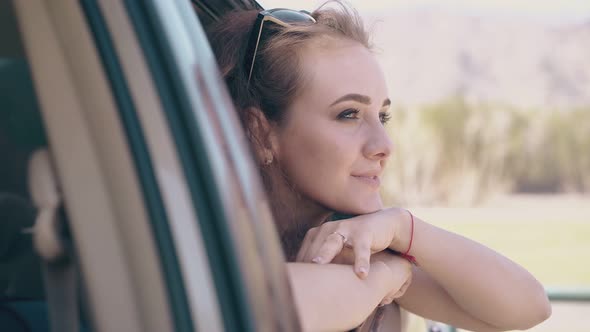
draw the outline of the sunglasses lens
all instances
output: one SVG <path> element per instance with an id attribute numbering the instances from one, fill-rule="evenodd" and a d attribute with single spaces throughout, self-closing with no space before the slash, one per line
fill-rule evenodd
<path id="1" fill-rule="evenodd" d="M 264 12 L 264 14 L 274 17 L 286 23 L 315 23 L 315 19 L 309 14 L 304 12 L 291 10 L 287 9 L 275 9 Z"/>
<path id="2" fill-rule="evenodd" d="M 300 23 L 311 24 L 316 23 L 316 21 L 309 12 L 292 10 L 288 9 L 277 8 L 263 11 L 258 14 L 257 20 L 253 28 L 253 34 L 251 35 L 246 58 L 248 62 L 245 68 L 249 68 L 248 77 L 248 83 L 249 85 L 253 70 L 259 45 L 262 41 L 263 31 L 263 24 L 265 21 L 264 17 L 272 17 L 278 21 L 274 21 L 274 23 L 284 26 Z"/>

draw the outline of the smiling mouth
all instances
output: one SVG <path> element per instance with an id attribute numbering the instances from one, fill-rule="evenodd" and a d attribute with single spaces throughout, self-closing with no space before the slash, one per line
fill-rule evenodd
<path id="1" fill-rule="evenodd" d="M 374 188 L 379 188 L 380 184 L 380 178 L 377 176 L 358 176 L 352 175 L 352 177 Z"/>

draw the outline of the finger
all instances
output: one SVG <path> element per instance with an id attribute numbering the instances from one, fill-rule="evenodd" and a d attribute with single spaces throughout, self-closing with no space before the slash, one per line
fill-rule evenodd
<path id="1" fill-rule="evenodd" d="M 379 306 L 384 306 L 392 303 L 394 299 L 393 297 L 388 297 L 384 298 L 380 303 Z"/>
<path id="2" fill-rule="evenodd" d="M 370 262 L 371 250 L 370 241 L 367 236 L 362 238 L 360 238 L 353 242 L 353 249 L 355 257 L 355 261 L 354 266 L 355 272 L 359 277 L 363 279 L 367 277 L 369 273 Z"/>
<path id="3" fill-rule="evenodd" d="M 309 230 L 308 231 L 303 240 L 297 255 L 296 260 L 298 262 L 304 262 L 305 260 L 306 255 L 310 248 L 311 244 L 316 236 L 318 232 L 318 228 L 313 228 Z"/>
<path id="4" fill-rule="evenodd" d="M 408 288 L 409 284 L 410 283 L 406 283 L 393 295 L 392 299 L 397 299 L 403 296 Z"/>
<path id="5" fill-rule="evenodd" d="M 336 255 L 341 252 L 344 247 L 345 236 L 339 232 L 333 232 L 327 236 L 323 244 L 318 248 L 318 254 L 311 260 L 315 263 L 323 264 L 331 262 Z"/>
<path id="6" fill-rule="evenodd" d="M 398 291 L 394 294 L 393 299 L 396 299 L 402 297 L 405 293 L 409 287 L 412 281 L 412 275 L 410 275 L 406 281 Z"/>
<path id="7" fill-rule="evenodd" d="M 344 247 L 340 253 L 333 259 L 332 258 L 332 263 L 336 264 L 349 265 L 354 265 L 354 253 L 350 246 L 349 248 L 346 243 L 345 243 Z"/>
<path id="8" fill-rule="evenodd" d="M 333 222 L 323 223 L 320 227 L 315 228 L 317 229 L 315 236 L 311 240 L 309 244 L 303 260 L 305 262 L 312 262 L 314 258 L 318 255 L 319 250 L 324 243 L 326 238 L 336 229 L 337 225 Z"/>

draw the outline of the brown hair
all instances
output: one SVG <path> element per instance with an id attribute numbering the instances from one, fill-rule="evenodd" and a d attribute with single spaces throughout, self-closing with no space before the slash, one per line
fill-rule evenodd
<path id="1" fill-rule="evenodd" d="M 300 52 L 313 41 L 328 37 L 328 38 L 355 41 L 370 49 L 369 37 L 357 12 L 338 1 L 330 1 L 337 4 L 336 8 L 323 5 L 311 14 L 318 21 L 314 24 L 294 25 L 287 27 L 272 25 L 265 25 L 265 29 L 277 29 L 264 43 L 256 56 L 256 61 L 250 83 L 247 82 L 249 68 L 245 68 L 245 55 L 248 42 L 257 14 L 257 10 L 249 11 L 233 12 L 225 16 L 209 30 L 210 41 L 222 74 L 226 82 L 235 105 L 245 128 L 248 132 L 248 124 L 245 112 L 248 108 L 253 107 L 261 110 L 269 121 L 280 122 L 284 117 L 285 111 L 301 90 L 305 82 L 300 65 Z"/>
<path id="2" fill-rule="evenodd" d="M 249 11 L 233 12 L 225 16 L 208 30 L 210 41 L 223 77 L 227 84 L 235 106 L 250 143 L 255 152 L 268 147 L 267 137 L 253 132 L 255 124 L 250 110 L 259 109 L 269 123 L 280 125 L 284 119 L 288 108 L 301 91 L 306 82 L 300 63 L 301 54 L 312 42 L 336 40 L 345 40 L 357 42 L 371 50 L 369 37 L 357 12 L 338 1 L 332 1 L 336 6 L 323 5 L 311 14 L 316 20 L 316 24 L 294 25 L 286 27 L 273 24 L 265 25 L 264 29 L 273 29 L 258 50 L 251 79 L 248 84 L 248 68 L 245 60 L 250 34 L 259 11 Z M 260 167 L 262 178 L 267 191 L 273 199 L 273 210 L 284 208 L 280 199 L 271 194 L 276 181 L 271 171 L 281 167 L 273 165 L 275 167 Z M 283 173 L 279 168 L 274 175 Z M 257 160 L 261 166 L 264 160 Z"/>

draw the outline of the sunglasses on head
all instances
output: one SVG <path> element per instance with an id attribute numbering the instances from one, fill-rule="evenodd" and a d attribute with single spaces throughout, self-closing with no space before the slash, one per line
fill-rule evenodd
<path id="1" fill-rule="evenodd" d="M 246 63 L 244 68 L 249 68 L 248 73 L 248 85 L 251 79 L 257 54 L 263 39 L 262 41 L 264 27 L 270 23 L 277 24 L 284 27 L 288 27 L 292 24 L 300 24 L 305 23 L 312 24 L 316 22 L 309 12 L 305 11 L 298 11 L 289 9 L 277 8 L 275 9 L 265 10 L 258 13 L 257 18 L 252 30 L 245 59 Z"/>

